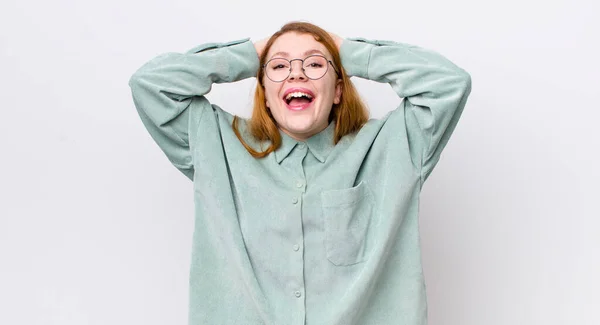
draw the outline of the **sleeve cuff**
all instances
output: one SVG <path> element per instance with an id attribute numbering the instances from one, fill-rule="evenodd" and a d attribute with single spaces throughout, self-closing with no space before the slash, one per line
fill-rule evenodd
<path id="1" fill-rule="evenodd" d="M 343 41 L 340 49 L 340 53 L 342 60 L 342 64 L 349 76 L 355 76 L 367 79 L 371 79 L 369 75 L 369 67 L 372 49 L 382 46 L 392 46 L 410 48 L 410 44 L 401 43 L 393 41 L 381 40 L 370 40 L 358 37 L 356 38 L 348 38 Z"/>
<path id="2" fill-rule="evenodd" d="M 376 46 L 376 43 L 360 38 L 346 38 L 343 42 L 340 48 L 340 54 L 343 66 L 349 76 L 356 76 L 362 78 L 368 79 L 368 67 L 372 48 Z"/>
<path id="3" fill-rule="evenodd" d="M 246 78 L 255 77 L 259 66 L 259 58 L 253 43 L 249 38 L 245 38 L 229 42 L 221 43 L 206 43 L 195 47 L 186 52 L 188 54 L 195 54 L 206 51 L 213 50 L 224 50 L 226 61 L 229 68 L 227 75 L 226 81 L 232 82 L 241 80 Z"/>
<path id="4" fill-rule="evenodd" d="M 207 50 L 216 49 L 241 44 L 250 40 L 250 38 L 245 38 L 243 39 L 237 40 L 229 42 L 223 43 L 207 43 L 199 45 L 187 51 L 187 54 L 192 54 L 201 52 Z"/>

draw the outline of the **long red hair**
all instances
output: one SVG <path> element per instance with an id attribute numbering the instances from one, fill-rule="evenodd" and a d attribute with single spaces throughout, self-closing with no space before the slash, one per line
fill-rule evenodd
<path id="1" fill-rule="evenodd" d="M 281 145 L 281 136 L 276 122 L 266 104 L 265 90 L 263 85 L 264 67 L 269 49 L 278 37 L 286 33 L 294 32 L 301 34 L 310 34 L 319 42 L 325 46 L 333 58 L 333 62 L 339 72 L 339 77 L 342 81 L 342 93 L 340 103 L 333 105 L 329 118 L 329 122 L 336 120 L 334 136 L 334 144 L 337 144 L 342 137 L 358 131 L 368 120 L 368 112 L 357 91 L 346 72 L 342 66 L 339 51 L 332 37 L 323 29 L 313 24 L 305 22 L 289 22 L 269 38 L 259 59 L 260 63 L 257 75 L 258 82 L 254 96 L 254 105 L 251 117 L 248 122 L 248 131 L 253 138 L 259 141 L 270 141 L 270 145 L 264 152 L 256 151 L 244 141 L 238 129 L 238 116 L 234 116 L 232 127 L 237 137 L 251 155 L 257 158 L 262 158 L 274 151 Z"/>

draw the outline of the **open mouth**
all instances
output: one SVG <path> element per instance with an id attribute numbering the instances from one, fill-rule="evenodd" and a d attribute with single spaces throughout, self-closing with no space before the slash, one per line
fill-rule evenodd
<path id="1" fill-rule="evenodd" d="M 283 98 L 284 101 L 290 109 L 297 110 L 305 109 L 307 107 L 314 101 L 314 96 L 310 93 L 302 91 L 293 91 L 287 93 Z"/>

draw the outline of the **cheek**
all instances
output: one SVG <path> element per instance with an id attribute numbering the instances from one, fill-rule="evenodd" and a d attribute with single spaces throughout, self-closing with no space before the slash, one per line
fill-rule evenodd
<path id="1" fill-rule="evenodd" d="M 329 81 L 325 84 L 321 86 L 325 89 L 323 94 L 327 101 L 328 102 L 332 101 L 335 105 L 336 98 L 336 94 L 335 81 Z"/>
<path id="2" fill-rule="evenodd" d="M 266 85 L 265 88 L 265 92 L 266 106 L 270 108 L 273 104 L 277 102 L 278 98 L 278 90 L 277 88 Z"/>

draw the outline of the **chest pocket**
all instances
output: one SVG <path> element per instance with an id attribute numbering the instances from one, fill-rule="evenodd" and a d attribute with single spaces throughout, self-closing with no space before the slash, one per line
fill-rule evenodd
<path id="1" fill-rule="evenodd" d="M 324 223 L 326 256 L 334 265 L 352 265 L 365 261 L 368 257 L 374 241 L 373 230 L 375 223 L 373 216 L 374 199 L 365 181 L 361 181 L 357 186 L 351 188 L 338 190 L 329 190 L 321 192 L 322 210 Z"/>

